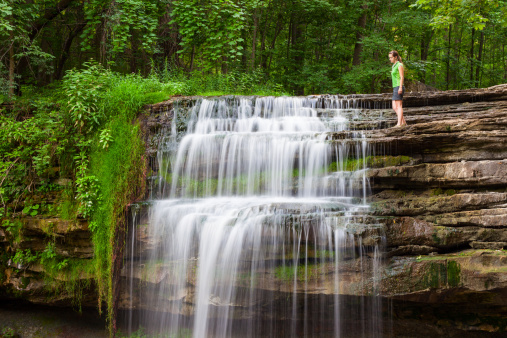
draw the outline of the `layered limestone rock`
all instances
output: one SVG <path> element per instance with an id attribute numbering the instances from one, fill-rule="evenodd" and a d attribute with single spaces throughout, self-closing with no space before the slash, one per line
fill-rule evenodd
<path id="1" fill-rule="evenodd" d="M 0 247 L 2 251 L 0 262 L 0 297 L 21 298 L 34 303 L 64 306 L 74 305 L 85 306 L 97 306 L 97 296 L 93 287 L 94 276 L 87 272 L 93 256 L 93 249 L 90 232 L 88 228 L 88 222 L 82 219 L 72 220 L 64 220 L 50 216 L 29 216 L 20 214 L 12 222 L 12 228 L 0 229 Z"/>
<path id="2" fill-rule="evenodd" d="M 390 108 L 390 94 L 343 96 L 362 109 L 350 111 L 352 129 L 363 132 L 372 150 L 373 156 L 367 159 L 368 175 L 372 192 L 370 214 L 365 231 L 349 230 L 357 242 L 367 246 L 385 244 L 381 281 L 375 281 L 371 273 L 373 256 L 351 257 L 340 268 L 341 281 L 340 294 L 349 296 L 368 295 L 374 283 L 378 282 L 380 295 L 390 299 L 399 318 L 401 327 L 408 321 L 415 320 L 415 326 L 427 323 L 429 332 L 444 334 L 447 329 L 498 332 L 505 330 L 507 293 L 507 84 L 490 88 L 462 91 L 408 93 L 404 100 L 407 128 L 392 128 L 396 122 L 396 116 Z M 170 130 L 174 100 L 149 107 L 150 114 L 144 122 L 151 153 L 153 157 L 162 139 L 157 131 Z M 284 297 L 295 290 L 293 285 L 284 290 L 286 282 L 277 280 L 276 271 L 264 271 L 263 278 L 269 282 L 256 284 L 258 289 L 276 293 L 271 298 Z M 152 287 L 169 279 L 156 273 L 151 278 L 140 268 L 132 270 L 124 269 L 124 276 L 131 275 L 140 283 Z M 334 286 L 306 280 L 307 291 L 331 295 Z M 352 142 L 352 131 L 330 133 L 329 142 Z M 184 312 L 191 313 L 195 285 L 189 281 L 186 293 L 189 307 Z M 142 300 L 134 300 L 124 297 L 120 307 L 129 308 L 133 301 L 137 309 L 146 307 Z M 321 267 L 319 274 L 326 275 L 334 272 L 335 267 L 331 262 Z M 154 245 L 144 230 L 137 233 L 148 248 Z M 319 96 L 318 113 L 325 114 L 326 96 Z M 192 97 L 178 100 L 178 105 L 190 105 Z M 438 319 L 435 306 L 448 309 Z M 463 315 L 459 318 L 449 316 L 450 312 Z M 158 170 L 154 157 L 151 169 Z M 475 304 L 476 312 L 469 306 Z M 184 129 L 183 125 L 175 128 Z"/>
<path id="3" fill-rule="evenodd" d="M 480 331 L 503 332 L 505 328 L 507 293 L 507 102 L 501 94 L 496 102 L 474 102 L 449 105 L 404 109 L 408 125 L 404 128 L 392 128 L 367 132 L 369 140 L 378 153 L 411 158 L 411 162 L 371 169 L 368 173 L 373 191 L 371 198 L 372 214 L 381 217 L 385 223 L 387 250 L 381 293 L 391 298 L 411 302 L 413 308 L 425 304 L 445 307 L 455 312 L 464 311 L 460 320 L 443 321 L 448 325 Z M 487 91 L 493 95 L 506 86 L 500 86 Z M 462 319 L 467 316 L 475 318 L 468 323 Z M 489 307 L 496 311 L 493 315 L 484 309 Z M 477 309 L 471 310 L 470 303 L 474 303 Z"/>

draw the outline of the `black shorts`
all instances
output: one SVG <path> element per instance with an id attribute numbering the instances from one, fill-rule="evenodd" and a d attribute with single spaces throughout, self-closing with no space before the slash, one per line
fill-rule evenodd
<path id="1" fill-rule="evenodd" d="M 399 86 L 393 88 L 393 96 L 392 100 L 403 100 L 403 97 L 405 92 L 405 88 L 403 85 L 402 91 L 402 95 L 398 94 Z"/>

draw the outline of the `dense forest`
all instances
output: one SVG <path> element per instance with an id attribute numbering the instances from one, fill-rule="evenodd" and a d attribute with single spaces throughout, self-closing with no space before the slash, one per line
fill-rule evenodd
<path id="1" fill-rule="evenodd" d="M 24 0 L 1 0 L 0 5 L 0 67 L 2 95 L 8 95 L 9 90 L 21 95 L 24 87 L 47 85 L 61 79 L 67 70 L 82 67 L 85 62 L 94 59 L 108 69 L 122 73 L 135 73 L 144 76 L 164 74 L 166 80 L 229 74 L 229 80 L 250 73 L 253 82 L 269 80 L 281 86 L 290 94 L 339 93 L 370 93 L 382 91 L 389 87 L 387 52 L 398 49 L 406 64 L 408 78 L 443 90 L 490 86 L 507 81 L 507 9 L 505 0 L 241 0 Z"/>

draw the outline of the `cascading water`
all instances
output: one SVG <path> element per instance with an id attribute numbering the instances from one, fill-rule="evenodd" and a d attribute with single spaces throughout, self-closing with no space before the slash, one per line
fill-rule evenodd
<path id="1" fill-rule="evenodd" d="M 152 202 L 148 226 L 131 226 L 132 243 L 126 247 L 131 261 L 125 266 L 130 304 L 126 327 L 129 332 L 142 325 L 150 335 L 208 337 L 308 336 L 380 336 L 383 332 L 378 284 L 382 238 L 380 231 L 366 214 L 368 207 L 364 200 L 369 189 L 364 167 L 370 148 L 360 132 L 351 127 L 356 109 L 343 109 L 344 101 L 331 98 L 324 102 L 316 98 L 271 97 L 253 98 L 206 99 L 198 100 L 191 109 L 175 109 L 172 132 L 158 152 L 159 170 L 158 198 Z M 331 142 L 329 134 L 349 130 L 352 139 Z M 373 233 L 368 243 L 363 243 L 362 234 Z M 186 124 L 186 132 L 178 132 L 177 125 Z"/>

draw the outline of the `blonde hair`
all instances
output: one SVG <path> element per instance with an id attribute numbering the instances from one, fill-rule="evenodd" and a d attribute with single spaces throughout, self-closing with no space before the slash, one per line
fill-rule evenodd
<path id="1" fill-rule="evenodd" d="M 393 50 L 388 53 L 390 54 L 394 57 L 396 57 L 399 62 L 402 62 L 401 56 L 399 54 L 396 50 Z"/>

